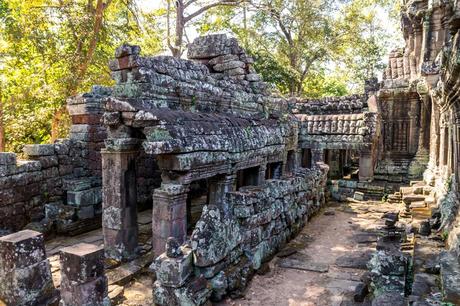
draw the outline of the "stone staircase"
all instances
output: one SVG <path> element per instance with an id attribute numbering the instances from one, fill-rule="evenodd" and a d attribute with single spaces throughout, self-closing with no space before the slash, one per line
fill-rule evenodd
<path id="1" fill-rule="evenodd" d="M 365 200 L 381 201 L 385 196 L 394 192 L 399 188 L 399 184 L 391 184 L 385 181 L 378 181 L 370 183 L 363 182 L 359 182 L 354 180 L 338 180 L 333 182 L 331 189 L 331 193 L 333 198 L 337 200 L 346 200 L 346 198 L 353 198 L 360 201 Z"/>
<path id="2" fill-rule="evenodd" d="M 374 173 L 374 179 L 378 180 L 391 182 L 398 183 L 409 183 L 408 175 L 410 166 L 412 161 L 411 159 L 405 156 L 392 156 L 390 160 L 390 158 L 379 161 Z"/>

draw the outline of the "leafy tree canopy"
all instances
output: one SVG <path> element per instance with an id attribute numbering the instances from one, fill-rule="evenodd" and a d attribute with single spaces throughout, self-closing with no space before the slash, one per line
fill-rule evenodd
<path id="1" fill-rule="evenodd" d="M 66 98 L 77 93 L 88 91 L 93 84 L 112 85 L 112 80 L 106 63 L 112 57 L 115 48 L 124 42 L 141 45 L 143 52 L 147 54 L 170 52 L 176 56 L 181 56 L 191 35 L 215 32 L 226 32 L 237 37 L 256 60 L 255 67 L 266 81 L 274 83 L 282 94 L 315 97 L 343 95 L 362 91 L 364 80 L 380 73 L 384 66 L 382 60 L 390 48 L 388 29 L 381 21 L 386 18 L 388 24 L 397 24 L 397 0 L 164 0 L 148 12 L 141 9 L 145 0 L 0 0 L 0 150 L 20 152 L 23 144 L 51 142 L 57 137 L 65 137 L 68 129 L 68 119 L 65 109 Z"/>

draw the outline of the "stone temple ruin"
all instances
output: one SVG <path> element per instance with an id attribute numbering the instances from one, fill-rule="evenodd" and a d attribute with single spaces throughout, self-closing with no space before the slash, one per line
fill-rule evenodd
<path id="1" fill-rule="evenodd" d="M 112 268 L 126 263 L 134 267 L 143 259 L 153 272 L 155 280 L 151 289 L 154 303 L 160 305 L 200 305 L 241 294 L 255 273 L 301 231 L 305 224 L 329 201 L 360 201 L 382 199 L 393 205 L 405 204 L 405 211 L 384 213 L 385 233 L 377 244 L 377 251 L 368 265 L 372 271 L 373 305 L 383 305 L 391 299 L 393 306 L 416 295 L 407 291 L 409 256 L 401 252 L 407 241 L 397 222 L 402 218 L 416 218 L 417 208 L 423 207 L 433 214 L 420 224 L 419 233 L 442 232 L 447 243 L 439 258 L 443 301 L 460 304 L 460 214 L 460 106 L 457 93 L 460 81 L 459 47 L 460 9 L 456 1 L 406 1 L 402 14 L 402 28 L 407 47 L 392 52 L 382 83 L 368 81 L 364 95 L 319 99 L 282 98 L 254 71 L 252 58 L 240 47 L 235 39 L 222 35 L 199 37 L 188 47 L 188 61 L 165 56 L 142 57 L 138 46 L 122 45 L 109 65 L 116 84 L 111 88 L 96 86 L 88 93 L 68 99 L 68 110 L 72 119 L 70 137 L 47 145 L 28 145 L 23 149 L 28 160 L 19 160 L 14 153 L 0 153 L 0 304 L 17 305 L 110 305 L 109 286 Z M 46 242 L 62 236 L 75 236 L 102 227 L 103 246 L 84 242 L 58 249 L 60 269 L 57 283 L 52 262 L 47 256 Z M 151 210 L 148 235 L 141 229 L 139 213 Z"/>

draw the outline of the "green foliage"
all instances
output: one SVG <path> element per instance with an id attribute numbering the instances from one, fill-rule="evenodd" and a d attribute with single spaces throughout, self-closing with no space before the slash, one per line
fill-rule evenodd
<path id="1" fill-rule="evenodd" d="M 443 241 L 447 241 L 449 234 L 450 233 L 446 230 L 443 230 L 442 234 L 441 232 L 441 237 Z"/>
<path id="2" fill-rule="evenodd" d="M 8 151 L 20 152 L 24 143 L 42 143 L 50 141 L 51 123 L 57 112 L 64 108 L 67 97 L 89 90 L 93 84 L 109 85 L 113 83 L 106 63 L 113 55 L 115 48 L 124 42 L 140 44 L 146 52 L 155 53 L 161 51 L 161 31 L 154 31 L 158 25 L 155 21 L 154 13 L 144 15 L 138 12 L 132 1 L 114 0 L 104 7 L 100 31 L 95 30 L 98 1 L 76 0 L 0 0 L 0 68 L 1 100 L 3 104 L 3 122 L 7 147 Z M 65 111 L 60 117 L 59 124 L 56 128 L 60 137 L 66 136 L 69 124 Z M 145 26 L 141 27 L 139 23 L 139 17 L 145 21 Z M 96 42 L 92 49 L 92 41 Z"/>
<path id="3" fill-rule="evenodd" d="M 140 45 L 144 54 L 155 54 L 166 50 L 167 25 L 165 5 L 147 12 L 141 11 L 134 0 L 104 0 L 101 28 L 96 32 L 97 8 L 101 0 L 0 0 L 0 103 L 4 110 L 0 123 L 4 126 L 7 150 L 19 152 L 24 143 L 45 143 L 50 141 L 52 128 L 56 129 L 60 137 L 66 136 L 69 124 L 68 116 L 64 113 L 58 116 L 69 96 L 89 90 L 93 84 L 108 85 L 113 84 L 107 64 L 117 46 L 125 42 Z M 389 36 L 376 17 L 385 14 L 392 18 L 397 18 L 398 7 L 395 0 L 311 0 L 255 0 L 238 6 L 221 6 L 213 8 L 187 24 L 188 30 L 191 26 L 200 34 L 223 32 L 234 34 L 256 59 L 255 68 L 267 82 L 274 83 L 280 92 L 286 95 L 301 95 L 307 97 L 339 96 L 362 91 L 364 80 L 379 73 L 383 68 L 382 60 L 389 49 Z M 189 10 L 196 11 L 198 1 Z M 58 118 L 59 125 L 52 124 Z"/>
<path id="4" fill-rule="evenodd" d="M 382 196 L 381 202 L 383 203 L 387 202 L 389 195 L 387 193 L 383 193 L 385 194 Z"/>
<path id="5" fill-rule="evenodd" d="M 229 31 L 236 35 L 251 52 L 257 55 L 256 68 L 268 82 L 274 82 L 282 93 L 315 97 L 362 92 L 365 80 L 378 75 L 384 68 L 383 60 L 390 48 L 388 30 L 388 20 L 396 25 L 400 23 L 394 13 L 397 9 L 393 0 L 381 0 L 377 1 L 365 0 L 338 1 L 324 0 L 304 1 L 300 0 L 257 0 L 240 9 L 217 8 L 209 12 L 204 19 L 196 23 L 201 34 L 219 31 Z M 385 25 L 381 20 L 385 19 Z"/>

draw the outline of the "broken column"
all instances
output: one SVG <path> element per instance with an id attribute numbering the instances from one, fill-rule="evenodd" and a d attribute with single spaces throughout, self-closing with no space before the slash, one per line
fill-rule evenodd
<path id="1" fill-rule="evenodd" d="M 41 233 L 30 230 L 25 230 L 9 235 L 0 238 L 0 302 L 2 301 L 9 305 L 55 305 L 58 300 L 58 294 L 53 284 L 49 261 L 46 256 L 45 250 L 44 239 Z"/>
<path id="2" fill-rule="evenodd" d="M 153 286 L 153 298 L 155 305 L 204 305 L 208 302 L 211 292 L 206 279 L 202 276 L 193 276 L 193 258 L 192 249 L 187 245 L 180 246 L 177 240 L 171 237 L 167 239 L 165 248 L 166 252 L 157 257 L 150 267 L 155 273 L 157 279 Z"/>
<path id="3" fill-rule="evenodd" d="M 236 181 L 236 175 L 226 175 L 223 179 L 218 181 L 217 184 L 215 200 L 215 204 L 220 208 L 221 208 L 225 215 L 227 215 L 231 213 L 232 209 L 232 207 L 228 207 L 228 204 L 226 200 L 225 202 L 225 195 L 226 193 L 234 190 L 235 189 Z"/>
<path id="4" fill-rule="evenodd" d="M 125 145 L 116 144 L 117 150 L 113 150 L 113 144 L 105 144 L 109 148 L 102 151 L 103 201 L 103 228 L 105 251 L 107 256 L 114 259 L 123 261 L 131 259 L 136 256 L 136 252 L 138 245 L 137 202 L 136 177 L 135 169 L 136 159 L 138 152 L 135 148 L 136 139 L 124 139 Z M 120 141 L 118 138 L 113 141 Z"/>
<path id="5" fill-rule="evenodd" d="M 187 206 L 186 202 L 188 190 L 189 190 L 188 185 L 174 184 L 167 184 L 163 183 L 160 188 L 154 190 L 153 197 L 152 228 L 153 234 L 152 241 L 154 253 L 158 255 L 164 252 L 164 247 L 166 242 L 169 237 L 174 237 L 179 243 L 183 243 L 185 241 L 187 233 Z"/>
<path id="6" fill-rule="evenodd" d="M 108 297 L 108 284 L 106 276 L 104 274 L 104 251 L 103 247 L 99 247 L 91 244 L 82 243 L 62 249 L 60 254 L 61 278 L 61 306 L 106 306 L 110 305 L 110 301 Z"/>

